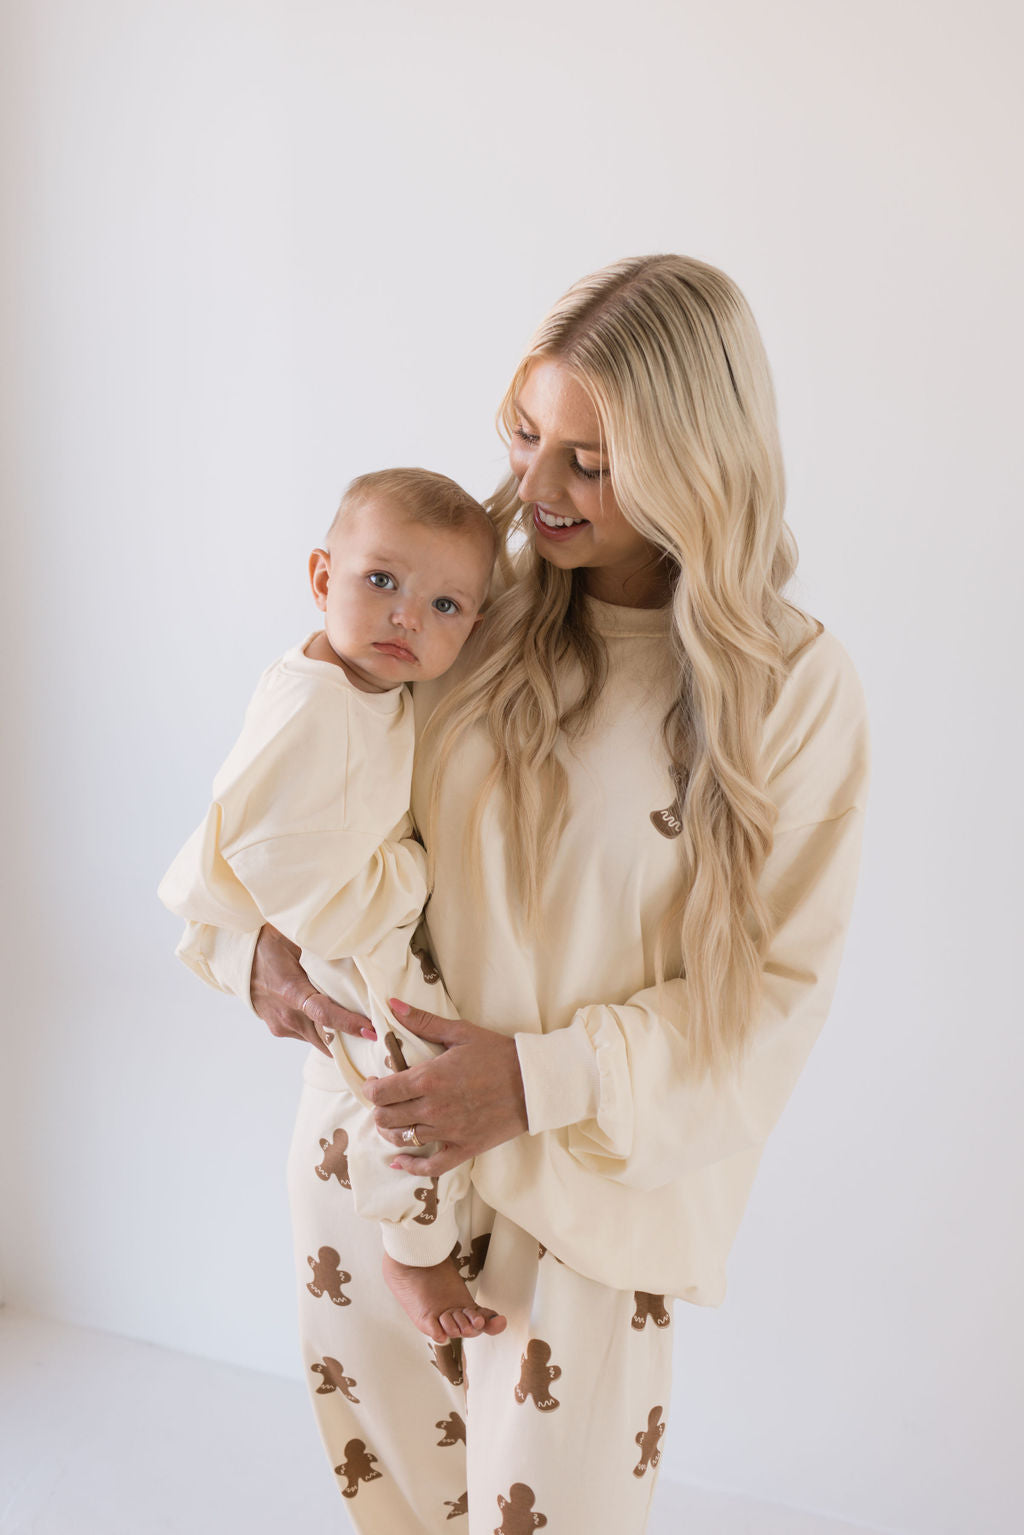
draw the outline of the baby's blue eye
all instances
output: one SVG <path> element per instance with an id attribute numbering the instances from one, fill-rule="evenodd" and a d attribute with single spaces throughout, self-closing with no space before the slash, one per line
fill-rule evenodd
<path id="1" fill-rule="evenodd" d="M 451 614 L 459 612 L 458 604 L 452 599 L 445 597 L 440 597 L 434 600 L 433 605 L 435 609 L 443 614 Z"/>
<path id="2" fill-rule="evenodd" d="M 368 582 L 374 587 L 379 590 L 389 590 L 395 588 L 395 582 L 392 576 L 384 572 L 371 572 L 367 578 Z"/>

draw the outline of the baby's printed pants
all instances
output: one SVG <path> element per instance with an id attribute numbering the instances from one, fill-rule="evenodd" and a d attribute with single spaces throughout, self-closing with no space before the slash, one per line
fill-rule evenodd
<path id="1" fill-rule="evenodd" d="M 671 1300 L 642 1292 L 619 1292 L 582 1277 L 471 1191 L 458 1205 L 458 1264 L 477 1300 L 509 1318 L 505 1333 L 437 1348 L 415 1329 L 383 1283 L 381 1230 L 356 1214 L 340 1168 L 325 1155 L 344 1111 L 345 1094 L 317 1086 L 315 1072 L 304 1088 L 290 1157 L 289 1180 L 299 1278 L 299 1314 L 306 1375 L 325 1448 L 352 1526 L 363 1535 L 521 1535 L 543 1527 L 551 1535 L 638 1535 L 645 1529 L 661 1451 L 670 1391 L 672 1347 Z"/>

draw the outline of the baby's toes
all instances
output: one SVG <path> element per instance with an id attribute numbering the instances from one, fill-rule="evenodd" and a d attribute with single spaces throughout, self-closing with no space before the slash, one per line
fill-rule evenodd
<path id="1" fill-rule="evenodd" d="M 459 1313 L 457 1309 L 449 1309 L 439 1314 L 437 1322 L 444 1331 L 439 1341 L 463 1337 L 463 1333 L 459 1320 Z"/>

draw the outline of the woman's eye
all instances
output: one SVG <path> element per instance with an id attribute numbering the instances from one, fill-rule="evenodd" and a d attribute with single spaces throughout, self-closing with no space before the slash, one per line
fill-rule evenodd
<path id="1" fill-rule="evenodd" d="M 395 588 L 394 578 L 389 574 L 382 572 L 371 572 L 367 578 L 369 584 L 379 590 L 389 590 Z"/>
<path id="2" fill-rule="evenodd" d="M 529 433 L 521 426 L 517 426 L 514 431 L 515 435 L 528 444 L 535 444 L 539 439 L 538 435 Z"/>
<path id="3" fill-rule="evenodd" d="M 574 454 L 571 461 L 571 466 L 576 473 L 589 480 L 596 480 L 602 478 L 605 472 L 604 468 L 588 469 L 582 465 Z"/>
<path id="4" fill-rule="evenodd" d="M 434 600 L 433 605 L 435 609 L 445 615 L 457 613 L 460 611 L 457 603 L 452 599 L 445 597 L 440 597 Z"/>

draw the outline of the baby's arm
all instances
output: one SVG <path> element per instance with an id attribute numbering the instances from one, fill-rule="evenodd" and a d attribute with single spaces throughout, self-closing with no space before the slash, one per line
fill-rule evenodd
<path id="1" fill-rule="evenodd" d="M 292 941 L 328 960 L 371 950 L 395 928 L 416 922 L 426 900 L 426 860 L 422 847 L 412 839 L 406 810 L 412 751 L 411 713 L 406 728 L 382 730 L 380 742 L 353 737 L 349 698 L 344 687 L 323 685 L 305 676 L 280 678 L 273 667 L 253 698 L 241 736 L 214 781 L 214 799 L 207 816 L 179 854 L 161 884 L 160 897 L 171 910 L 194 922 L 248 933 L 269 922 Z M 353 762 L 362 769 L 354 782 Z"/>

